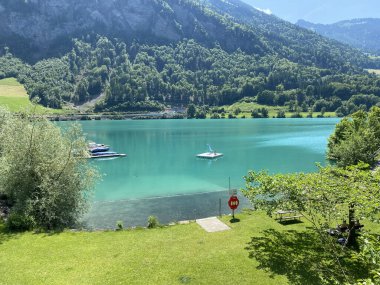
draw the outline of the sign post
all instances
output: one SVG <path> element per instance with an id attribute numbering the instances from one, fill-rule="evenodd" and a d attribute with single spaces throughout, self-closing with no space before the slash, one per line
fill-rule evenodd
<path id="1" fill-rule="evenodd" d="M 234 211 L 238 208 L 239 204 L 239 200 L 237 196 L 233 195 L 229 198 L 228 204 L 232 211 L 232 214 L 233 220 L 235 219 L 234 215 Z"/>

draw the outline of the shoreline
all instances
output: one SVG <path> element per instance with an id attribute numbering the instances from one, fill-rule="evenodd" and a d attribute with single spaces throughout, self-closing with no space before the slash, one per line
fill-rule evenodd
<path id="1" fill-rule="evenodd" d="M 188 118 L 182 113 L 171 114 L 163 113 L 120 113 L 118 114 L 80 114 L 58 115 L 46 114 L 48 115 L 41 115 L 52 121 L 90 121 L 113 120 L 165 120 L 167 119 L 184 120 L 242 120 L 272 119 L 314 119 L 337 118 L 341 118 L 337 116 L 311 117 L 291 117 L 279 118 L 275 117 L 261 118 L 243 117 L 223 118 Z"/>

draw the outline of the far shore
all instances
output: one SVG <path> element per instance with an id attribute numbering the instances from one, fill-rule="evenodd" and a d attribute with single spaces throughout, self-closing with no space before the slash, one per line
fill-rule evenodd
<path id="1" fill-rule="evenodd" d="M 124 113 L 119 112 L 121 113 L 103 114 L 90 113 L 86 114 L 49 114 L 43 115 L 52 121 L 78 121 L 101 120 L 146 120 L 169 119 L 195 119 L 204 120 L 243 119 L 285 119 L 283 118 L 278 118 L 274 116 L 270 116 L 267 118 L 253 118 L 250 116 L 246 115 L 228 116 L 228 115 L 222 118 L 211 118 L 209 115 L 205 118 L 187 118 L 185 113 L 169 112 L 157 112 L 135 113 Z M 317 112 L 312 118 L 339 118 L 336 116 L 329 115 L 325 116 L 322 116 Z M 311 118 L 306 115 L 301 114 L 301 117 L 293 117 L 289 115 L 285 117 L 286 119 L 293 118 Z"/>

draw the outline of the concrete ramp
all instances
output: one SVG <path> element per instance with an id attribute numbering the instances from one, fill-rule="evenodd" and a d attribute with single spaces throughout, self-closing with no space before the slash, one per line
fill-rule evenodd
<path id="1" fill-rule="evenodd" d="M 199 219 L 196 222 L 207 232 L 217 232 L 221 231 L 230 230 L 231 228 L 222 222 L 216 217 L 209 217 L 211 218 Z"/>

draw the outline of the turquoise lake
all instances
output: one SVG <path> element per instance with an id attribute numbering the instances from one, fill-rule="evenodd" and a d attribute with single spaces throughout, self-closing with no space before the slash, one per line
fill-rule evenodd
<path id="1" fill-rule="evenodd" d="M 93 228 L 113 228 L 116 221 L 121 220 L 125 226 L 145 225 L 148 215 L 156 215 L 163 224 L 176 220 L 195 219 L 229 212 L 227 204 L 228 199 L 229 177 L 231 181 L 231 188 L 239 189 L 245 186 L 243 177 L 250 170 L 267 170 L 271 173 L 306 172 L 317 171 L 316 163 L 325 164 L 327 140 L 339 119 L 332 118 L 320 119 L 261 119 L 219 120 L 136 120 L 114 121 L 85 121 L 81 123 L 88 140 L 110 145 L 114 151 L 127 154 L 127 158 L 95 159 L 91 160 L 103 174 L 102 180 L 96 185 L 92 207 L 83 220 L 86 227 Z M 196 158 L 196 154 L 206 152 L 208 143 L 217 151 L 225 154 L 221 159 L 209 160 Z M 239 193 L 241 200 L 241 208 L 250 206 L 249 202 Z"/>
<path id="2" fill-rule="evenodd" d="M 128 157 L 97 160 L 92 161 L 104 175 L 102 180 L 97 186 L 95 192 L 95 201 L 112 201 L 124 199 L 134 199 L 216 191 L 228 188 L 229 178 L 231 176 L 231 187 L 239 188 L 244 186 L 243 176 L 250 170 L 267 170 L 272 173 L 287 172 L 306 172 L 315 171 L 317 162 L 324 164 L 327 140 L 339 119 L 279 119 L 213 120 L 162 120 L 90 121 L 82 122 L 83 129 L 88 139 L 111 146 L 114 151 L 126 153 Z M 207 151 L 207 144 L 211 145 L 215 150 L 224 154 L 222 158 L 211 160 L 195 158 L 196 154 Z"/>

